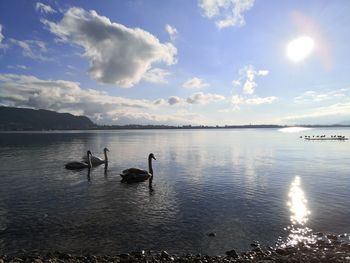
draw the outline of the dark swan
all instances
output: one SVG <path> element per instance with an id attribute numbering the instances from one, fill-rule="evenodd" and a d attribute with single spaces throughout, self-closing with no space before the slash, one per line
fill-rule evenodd
<path id="1" fill-rule="evenodd" d="M 108 160 L 107 153 L 109 151 L 108 148 L 104 148 L 104 159 L 101 158 L 93 155 L 91 155 L 91 162 L 92 166 L 104 164 L 108 164 Z M 88 158 L 87 156 L 83 156 L 83 162 L 88 162 Z"/>
<path id="2" fill-rule="evenodd" d="M 122 172 L 120 175 L 122 178 L 122 182 L 132 183 L 136 182 L 140 182 L 144 181 L 148 179 L 152 180 L 153 178 L 153 172 L 152 163 L 152 159 L 156 160 L 156 159 L 153 153 L 150 153 L 148 157 L 148 161 L 149 171 L 138 169 L 140 168 L 130 168 L 123 171 Z"/>
<path id="3" fill-rule="evenodd" d="M 91 154 L 90 150 L 88 151 L 87 152 L 87 158 L 88 162 L 80 162 L 76 161 L 67 163 L 65 166 L 66 169 L 75 170 L 77 169 L 88 168 L 90 169 L 92 167 L 91 160 Z"/>

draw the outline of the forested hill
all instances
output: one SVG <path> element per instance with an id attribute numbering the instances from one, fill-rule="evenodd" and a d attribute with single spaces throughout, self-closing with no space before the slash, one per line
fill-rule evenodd
<path id="1" fill-rule="evenodd" d="M 58 113 L 53 111 L 45 110 L 36 110 L 23 108 L 5 107 L 0 107 L 0 130 L 58 130 L 81 129 L 86 129 L 95 128 L 96 126 L 88 117 L 82 116 L 75 116 L 71 114 L 67 113 Z"/>

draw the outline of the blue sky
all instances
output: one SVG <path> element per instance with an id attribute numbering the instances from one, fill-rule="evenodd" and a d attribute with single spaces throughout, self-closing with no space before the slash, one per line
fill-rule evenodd
<path id="1" fill-rule="evenodd" d="M 348 46 L 350 39 L 350 2 L 343 0 L 326 1 L 220 0 L 118 1 L 37 1 L 15 0 L 0 2 L 0 105 L 46 109 L 87 116 L 99 124 L 163 124 L 178 125 L 189 124 L 220 125 L 243 124 L 323 124 L 350 123 L 350 54 Z M 287 56 L 287 47 L 294 39 L 299 43 L 292 53 L 302 56 L 301 60 Z M 312 49 L 307 50 L 305 37 L 312 40 Z"/>

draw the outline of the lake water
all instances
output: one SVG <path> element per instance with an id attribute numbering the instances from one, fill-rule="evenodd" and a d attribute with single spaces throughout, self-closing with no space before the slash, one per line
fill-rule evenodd
<path id="1" fill-rule="evenodd" d="M 350 141 L 304 141 L 299 135 L 344 135 L 350 138 L 350 129 L 313 129 L 296 133 L 283 132 L 276 129 L 214 129 L 210 130 L 145 130 L 15 133 L 0 133 L 0 252 L 15 253 L 22 249 L 45 251 L 58 250 L 76 254 L 80 253 L 115 254 L 137 250 L 166 250 L 171 253 L 186 253 L 221 254 L 230 249 L 243 250 L 248 248 L 253 240 L 258 240 L 264 245 L 274 245 L 278 239 L 286 240 L 293 220 L 295 227 L 309 228 L 315 231 L 339 233 L 350 232 Z M 135 166 L 147 169 L 147 156 L 152 151 L 157 159 L 153 164 L 154 173 L 153 192 L 149 190 L 147 182 L 136 184 L 121 184 L 119 173 L 124 169 Z M 109 147 L 109 165 L 106 173 L 103 165 L 88 170 L 72 171 L 64 169 L 65 162 L 79 159 L 89 148 L 94 154 L 102 156 L 103 147 Z M 207 235 L 212 232 L 216 233 L 215 238 Z"/>

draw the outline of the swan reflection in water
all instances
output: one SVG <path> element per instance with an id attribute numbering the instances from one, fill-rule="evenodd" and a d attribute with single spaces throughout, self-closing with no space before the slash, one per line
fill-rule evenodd
<path id="1" fill-rule="evenodd" d="M 288 195 L 288 200 L 287 204 L 291 213 L 290 216 L 291 225 L 287 228 L 290 232 L 286 242 L 285 246 L 294 246 L 300 243 L 309 244 L 314 242 L 314 238 L 312 236 L 312 229 L 308 228 L 306 225 L 309 219 L 310 212 L 307 206 L 307 200 L 305 196 L 304 192 L 301 186 L 301 180 L 299 176 L 296 176 L 291 184 L 291 186 Z"/>

